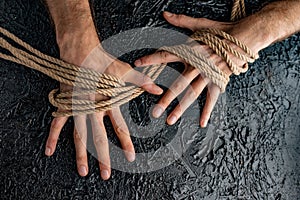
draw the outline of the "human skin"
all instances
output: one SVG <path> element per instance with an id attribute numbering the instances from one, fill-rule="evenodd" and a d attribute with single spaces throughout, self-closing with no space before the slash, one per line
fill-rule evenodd
<path id="1" fill-rule="evenodd" d="M 60 51 L 60 57 L 67 62 L 86 68 L 116 76 L 124 81 L 133 83 L 141 87 L 147 92 L 158 95 L 162 93 L 162 89 L 155 85 L 150 78 L 132 69 L 130 65 L 114 58 L 106 52 L 101 46 L 94 24 L 88 0 L 46 0 L 48 7 L 55 26 L 56 37 L 58 46 Z M 134 147 L 131 140 L 128 128 L 123 118 L 119 108 L 113 108 L 112 110 L 88 115 L 82 115 L 74 117 L 75 126 L 74 127 L 74 140 L 76 151 L 76 160 L 78 172 L 82 177 L 88 175 L 88 166 L 86 145 L 87 137 L 87 128 L 86 121 L 88 118 L 91 122 L 94 142 L 97 152 L 100 170 L 102 179 L 106 180 L 110 178 L 111 172 L 107 135 L 103 121 L 105 115 L 109 116 L 115 131 L 119 139 L 127 160 L 131 162 L 135 160 L 135 154 Z M 46 144 L 45 155 L 52 156 L 55 150 L 60 133 L 68 118 L 66 117 L 57 117 L 52 121 L 48 138 Z M 97 52 L 98 62 L 81 66 L 83 62 L 90 54 L 98 46 Z M 107 97 L 99 95 L 82 97 L 99 100 L 107 99 Z M 72 87 L 61 84 L 61 91 L 65 91 L 72 90 Z"/>
<path id="2" fill-rule="evenodd" d="M 260 11 L 239 21 L 230 23 L 226 22 L 218 22 L 203 18 L 194 18 L 184 15 L 165 12 L 163 14 L 166 20 L 172 25 L 196 31 L 205 28 L 214 28 L 222 30 L 235 37 L 246 45 L 255 53 L 257 53 L 271 44 L 284 39 L 295 33 L 300 31 L 300 1 L 292 0 L 288 1 L 279 1 L 268 4 Z M 167 118 L 167 123 L 171 125 L 177 121 L 183 113 L 197 98 L 203 91 L 206 86 L 207 88 L 206 102 L 200 117 L 200 127 L 206 127 L 212 111 L 220 93 L 220 89 L 210 79 L 199 73 L 197 69 L 188 65 L 181 59 L 170 53 L 161 51 L 141 58 L 135 61 L 135 66 L 144 66 L 172 62 L 183 62 L 186 67 L 181 76 L 171 85 L 169 89 L 154 108 L 153 113 L 153 117 L 160 117 L 165 110 L 174 99 L 187 88 L 186 93 L 178 105 L 170 114 Z M 200 46 L 192 47 L 204 55 L 208 55 L 208 58 L 214 62 L 220 69 L 230 76 L 232 73 L 223 59 L 217 55 L 207 46 L 198 44 Z M 231 55 L 231 59 L 239 66 L 244 66 L 244 62 Z M 231 43 L 228 44 L 239 51 L 243 51 Z"/>
<path id="3" fill-rule="evenodd" d="M 181 15 L 176 15 L 165 12 L 164 16 L 171 24 L 195 31 L 202 28 L 216 28 L 224 30 L 237 38 L 248 46 L 254 51 L 257 52 L 275 42 L 281 40 L 298 31 L 300 26 L 298 10 L 299 10 L 299 1 L 285 1 L 270 4 L 261 11 L 238 22 L 232 23 L 217 22 L 202 18 L 197 19 Z M 60 50 L 60 55 L 63 60 L 77 65 L 81 65 L 83 61 L 100 42 L 94 25 L 88 0 L 46 0 L 47 4 L 55 25 L 57 42 Z M 97 149 L 98 156 L 101 173 L 101 177 L 105 180 L 109 178 L 111 173 L 107 138 L 105 128 L 103 122 L 103 116 L 108 115 L 112 122 L 116 133 L 120 140 L 123 149 L 128 160 L 133 162 L 134 158 L 134 148 L 131 141 L 128 129 L 119 109 L 117 109 L 87 116 L 80 116 L 73 118 L 77 125 L 74 129 L 74 141 L 76 149 L 76 156 L 78 172 L 82 176 L 87 175 L 88 171 L 87 155 L 85 146 L 86 140 L 86 118 L 89 118 L 93 127 L 94 142 Z M 157 108 L 161 108 L 162 112 L 168 106 L 171 101 L 189 85 L 191 85 L 181 103 L 174 110 L 167 119 L 168 124 L 173 124 L 181 115 L 184 111 L 201 93 L 204 88 L 208 86 L 207 100 L 200 121 L 202 127 L 206 126 L 208 120 L 220 92 L 218 87 L 212 84 L 210 80 L 204 77 L 195 69 L 189 66 L 186 69 L 183 74 L 184 79 L 179 80 L 172 85 L 166 95 L 161 99 Z M 118 76 L 125 81 L 133 82 L 142 87 L 147 91 L 154 94 L 161 94 L 161 89 L 155 86 L 150 79 L 132 70 L 131 66 L 113 58 L 102 49 L 101 57 L 103 58 L 101 62 L 98 66 L 108 66 L 103 69 L 88 65 L 84 67 Z M 53 154 L 55 150 L 58 138 L 62 128 L 67 120 L 66 116 L 59 118 L 55 118 L 52 122 L 48 139 L 46 145 L 45 154 L 49 156 Z M 140 59 L 134 64 L 141 66 L 158 63 L 182 61 L 174 55 L 165 52 L 161 52 Z M 205 51 L 205 54 L 230 76 L 231 73 L 225 62 L 211 51 L 207 46 L 195 47 L 200 51 Z M 61 85 L 61 90 L 63 91 L 72 89 L 65 85 Z M 233 58 L 240 66 L 245 62 Z M 105 99 L 105 96 L 96 96 L 96 100 Z M 139 77 L 139 81 L 134 80 L 130 77 Z M 154 116 L 158 117 L 158 113 L 154 113 Z M 173 115 L 176 119 L 171 121 Z M 129 76 L 124 76 L 128 74 L 132 74 Z"/>

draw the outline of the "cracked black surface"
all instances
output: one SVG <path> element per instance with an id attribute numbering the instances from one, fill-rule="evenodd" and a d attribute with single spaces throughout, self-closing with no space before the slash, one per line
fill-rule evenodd
<path id="1" fill-rule="evenodd" d="M 89 175 L 84 178 L 77 175 L 74 144 L 72 138 L 73 120 L 69 120 L 60 137 L 55 154 L 48 159 L 43 153 L 54 109 L 48 101 L 48 93 L 60 84 L 38 72 L 1 59 L 0 69 L 0 199 L 294 199 L 300 199 L 300 148 L 299 104 L 300 50 L 299 40 L 300 35 L 296 34 L 283 41 L 273 45 L 260 52 L 260 59 L 253 63 L 246 74 L 236 77 L 232 77 L 226 93 L 221 97 L 214 110 L 208 129 L 198 129 L 189 147 L 182 157 L 167 167 L 153 172 L 136 174 L 112 170 L 112 178 L 108 181 L 102 181 L 99 175 L 99 169 L 95 157 L 89 156 Z M 112 0 L 110 1 L 93 1 L 92 5 L 99 36 L 103 39 L 124 31 L 141 27 L 163 27 L 189 34 L 186 30 L 173 27 L 165 22 L 160 14 L 162 10 L 225 21 L 229 20 L 231 1 L 211 1 L 151 0 L 147 1 L 127 0 Z M 59 54 L 55 39 L 54 29 L 46 8 L 42 1 L 24 0 L 0 0 L 0 22 L 2 26 L 33 46 L 57 58 Z M 173 127 L 165 127 L 165 131 L 170 133 L 161 138 L 155 137 L 142 140 L 134 139 L 137 151 L 154 150 L 172 139 L 172 130 L 183 130 L 185 125 L 182 121 Z M 143 114 L 155 99 L 149 95 L 144 95 L 129 104 L 134 123 L 148 123 L 149 119 Z M 140 50 L 125 55 L 120 58 L 130 64 L 137 58 L 153 51 L 151 50 Z M 246 1 L 247 13 L 253 13 L 262 7 L 267 1 Z M 107 120 L 108 133 L 114 133 L 111 126 Z M 200 97 L 198 104 L 203 107 L 204 98 Z M 116 138 L 111 135 L 110 140 L 117 143 Z"/>

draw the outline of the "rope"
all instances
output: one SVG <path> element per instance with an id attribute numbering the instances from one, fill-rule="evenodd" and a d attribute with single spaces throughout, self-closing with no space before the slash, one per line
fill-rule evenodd
<path id="1" fill-rule="evenodd" d="M 246 13 L 245 4 L 244 0 L 234 0 L 233 6 L 231 14 L 231 16 L 230 20 L 232 21 L 236 21 L 246 16 Z"/>
<path id="2" fill-rule="evenodd" d="M 49 100 L 52 105 L 58 108 L 58 111 L 51 114 L 55 117 L 68 116 L 73 116 L 83 114 L 89 114 L 97 112 L 106 111 L 119 106 L 141 95 L 145 91 L 137 86 L 127 85 L 120 79 L 114 76 L 83 68 L 74 65 L 47 55 L 39 51 L 17 37 L 0 26 L 0 47 L 10 52 L 10 54 L 0 53 L 0 58 L 8 60 L 28 67 L 37 70 L 62 83 L 75 87 L 79 87 L 80 91 L 61 92 L 57 89 L 52 90 L 49 94 Z M 259 57 L 250 50 L 250 49 L 235 38 L 224 32 L 216 29 L 205 29 L 195 32 L 191 37 L 193 40 L 208 45 L 218 55 L 224 59 L 232 72 L 236 75 L 246 72 L 248 68 L 248 63 L 239 68 L 229 57 L 229 53 L 246 62 L 253 62 Z M 209 78 L 224 92 L 229 80 L 229 76 L 223 72 L 209 60 L 186 44 L 169 47 L 161 47 L 158 51 L 166 51 L 176 55 L 192 66 L 198 69 L 200 73 Z M 234 21 L 246 15 L 244 0 L 234 0 L 231 16 L 231 20 Z M 147 75 L 154 80 L 156 79 L 166 66 L 166 64 L 149 66 L 144 68 L 143 73 Z M 107 100 L 94 101 L 86 99 L 79 99 L 84 95 L 94 95 L 95 93 L 108 97 Z M 238 46 L 244 52 L 241 53 L 231 47 L 224 41 L 228 41 Z M 14 47 L 9 41 L 14 43 L 21 48 Z"/>

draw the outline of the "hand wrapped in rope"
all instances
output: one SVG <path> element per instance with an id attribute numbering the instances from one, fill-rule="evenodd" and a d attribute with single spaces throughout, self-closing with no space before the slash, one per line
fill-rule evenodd
<path id="1" fill-rule="evenodd" d="M 183 15 L 177 15 L 165 12 L 164 16 L 168 22 L 174 25 L 194 31 L 190 41 L 186 44 L 179 45 L 171 47 L 161 47 L 158 52 L 153 54 L 139 59 L 135 62 L 136 66 L 142 66 L 162 64 L 170 62 L 183 62 L 185 65 L 185 69 L 182 74 L 172 85 L 153 110 L 153 117 L 160 117 L 169 104 L 181 93 L 188 87 L 185 95 L 179 104 L 167 118 L 167 122 L 171 125 L 175 123 L 189 106 L 193 103 L 206 87 L 208 88 L 206 102 L 200 121 L 201 126 L 205 127 L 220 93 L 224 92 L 229 81 L 229 77 L 232 73 L 238 75 L 247 71 L 248 67 L 248 62 L 254 62 L 258 57 L 257 53 L 253 51 L 235 37 L 229 33 L 234 29 L 236 23 L 227 23 L 217 22 L 202 18 L 194 18 Z"/>
<path id="2" fill-rule="evenodd" d="M 53 113 L 53 117 L 72 116 L 86 114 L 110 110 L 119 106 L 142 94 L 145 90 L 151 93 L 157 94 L 162 92 L 160 88 L 154 87 L 153 82 L 149 77 L 132 69 L 127 63 L 126 73 L 120 74 L 121 78 L 98 71 L 80 67 L 63 61 L 47 55 L 35 49 L 6 30 L 0 27 L 0 31 L 3 36 L 0 39 L 0 47 L 9 51 L 12 55 L 0 53 L 0 57 L 26 66 L 33 69 L 37 70 L 62 83 L 74 87 L 81 88 L 81 91 L 75 91 L 62 92 L 57 89 L 52 90 L 49 94 L 49 100 L 52 105 L 58 108 L 58 111 Z M 109 97 L 109 99 L 96 102 L 91 100 L 78 99 L 77 97 L 89 95 L 96 93 Z M 151 78 L 155 79 L 159 74 L 162 69 L 148 74 Z M 9 43 L 7 39 L 12 40 L 22 48 L 17 48 L 10 43 Z M 99 46 L 93 51 L 103 51 Z M 111 63 L 116 59 L 112 58 L 107 58 Z M 131 85 L 125 84 L 126 81 L 135 84 Z"/>

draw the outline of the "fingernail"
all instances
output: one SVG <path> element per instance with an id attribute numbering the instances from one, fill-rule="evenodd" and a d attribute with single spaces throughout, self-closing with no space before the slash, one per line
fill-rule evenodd
<path id="1" fill-rule="evenodd" d="M 157 106 L 155 106 L 152 113 L 154 118 L 159 118 L 162 114 L 164 111 L 158 104 Z"/>
<path id="2" fill-rule="evenodd" d="M 177 121 L 177 117 L 175 115 L 171 115 L 168 119 L 170 125 L 172 125 Z"/>
<path id="3" fill-rule="evenodd" d="M 142 63 L 140 59 L 139 59 L 134 62 L 135 66 L 140 66 Z"/>
<path id="4" fill-rule="evenodd" d="M 165 15 L 168 17 L 172 17 L 173 15 L 174 14 L 167 11 L 165 11 Z"/>
<path id="5" fill-rule="evenodd" d="M 129 152 L 124 153 L 126 154 L 126 157 L 129 162 L 133 162 L 135 159 L 135 153 Z"/>
<path id="6" fill-rule="evenodd" d="M 80 166 L 79 169 L 79 174 L 82 176 L 86 176 L 87 172 L 87 170 L 85 166 Z"/>
<path id="7" fill-rule="evenodd" d="M 51 155 L 51 149 L 48 147 L 46 147 L 45 152 L 46 155 L 49 156 Z"/>
<path id="8" fill-rule="evenodd" d="M 108 170 L 102 170 L 101 173 L 101 177 L 105 180 L 107 180 L 109 178 L 109 174 Z"/>
<path id="9" fill-rule="evenodd" d="M 207 120 L 203 120 L 201 123 L 203 129 L 204 128 L 207 126 Z"/>

